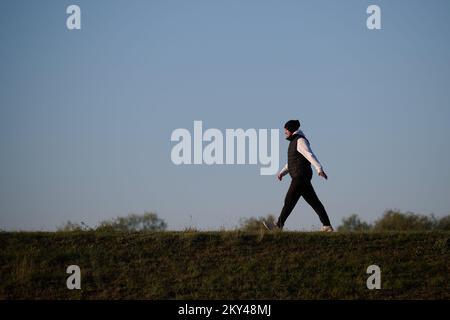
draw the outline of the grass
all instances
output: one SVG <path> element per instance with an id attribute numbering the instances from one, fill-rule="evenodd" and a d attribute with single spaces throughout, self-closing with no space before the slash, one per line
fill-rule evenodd
<path id="1" fill-rule="evenodd" d="M 38 232 L 0 232 L 0 299 L 450 299 L 450 232 L 406 233 L 339 233 L 327 234 L 294 232 L 272 233 L 212 232 L 141 232 L 131 233 L 83 231 L 50 233 Z M 368 290 L 366 286 L 366 268 L 374 263 L 381 268 L 381 290 Z M 73 264 L 81 268 L 81 290 L 68 290 L 66 286 L 66 267 Z"/>

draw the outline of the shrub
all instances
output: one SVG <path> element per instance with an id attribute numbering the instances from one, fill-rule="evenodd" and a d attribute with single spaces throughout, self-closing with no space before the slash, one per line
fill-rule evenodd
<path id="1" fill-rule="evenodd" d="M 263 222 L 265 221 L 271 223 L 275 223 L 276 219 L 274 215 L 269 214 L 267 217 L 261 217 L 257 218 L 253 217 L 249 218 L 241 218 L 239 226 L 239 230 L 249 232 L 256 232 L 260 231 L 264 229 Z"/>
<path id="2" fill-rule="evenodd" d="M 438 220 L 438 221 L 436 224 L 436 229 L 439 230 L 446 231 L 450 231 L 450 215 L 447 215 Z"/>
<path id="3" fill-rule="evenodd" d="M 337 230 L 341 232 L 356 232 L 369 231 L 372 227 L 371 225 L 365 222 L 361 221 L 358 215 L 357 214 L 353 214 L 348 217 L 342 219 L 342 223 L 338 228 Z"/>
<path id="4" fill-rule="evenodd" d="M 387 210 L 380 219 L 375 222 L 373 230 L 378 231 L 426 231 L 433 230 L 436 222 L 433 216 L 429 217 L 421 214 L 416 214 L 409 212 L 403 213 L 399 211 L 391 210 Z"/>
<path id="5" fill-rule="evenodd" d="M 101 231 L 161 231 L 166 229 L 167 225 L 165 221 L 159 218 L 155 213 L 146 212 L 142 215 L 134 214 L 130 214 L 125 217 L 118 217 L 114 219 L 110 220 L 102 221 L 97 229 Z"/>

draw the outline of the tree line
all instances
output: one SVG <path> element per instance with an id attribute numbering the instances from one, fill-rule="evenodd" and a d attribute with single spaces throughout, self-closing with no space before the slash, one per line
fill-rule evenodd
<path id="1" fill-rule="evenodd" d="M 396 210 L 386 210 L 380 218 L 371 223 L 364 221 L 355 213 L 343 218 L 341 223 L 336 230 L 342 232 L 365 232 L 372 231 L 376 232 L 393 231 L 450 231 L 450 214 L 437 219 L 434 215 L 427 215 L 409 212 L 403 212 Z M 126 216 L 102 221 L 95 227 L 91 228 L 83 222 L 76 223 L 69 221 L 57 229 L 59 231 L 120 231 L 125 232 L 148 231 L 162 231 L 167 230 L 167 223 L 155 213 L 149 212 L 142 214 L 130 214 Z M 244 218 L 239 221 L 238 230 L 250 232 L 263 230 L 262 221 L 268 221 L 275 222 L 275 215 L 269 215 L 265 217 L 256 217 Z"/>

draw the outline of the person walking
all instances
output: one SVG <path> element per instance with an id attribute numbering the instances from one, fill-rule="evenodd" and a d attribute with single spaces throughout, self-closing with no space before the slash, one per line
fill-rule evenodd
<path id="1" fill-rule="evenodd" d="M 286 139 L 290 141 L 288 149 L 288 162 L 279 173 L 277 177 L 280 182 L 288 172 L 292 179 L 290 186 L 286 195 L 283 208 L 276 223 L 270 222 L 264 222 L 264 226 L 269 230 L 282 230 L 286 220 L 293 210 L 298 201 L 302 196 L 318 215 L 322 225 L 321 231 L 326 232 L 334 232 L 327 213 L 323 205 L 316 194 L 311 182 L 313 174 L 311 166 L 312 164 L 320 176 L 328 180 L 327 175 L 319 161 L 311 149 L 309 141 L 303 132 L 300 128 L 300 124 L 299 120 L 290 120 L 284 124 L 284 131 Z"/>

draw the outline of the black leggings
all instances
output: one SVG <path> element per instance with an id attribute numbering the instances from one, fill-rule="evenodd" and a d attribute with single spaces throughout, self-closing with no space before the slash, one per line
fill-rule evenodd
<path id="1" fill-rule="evenodd" d="M 289 189 L 286 195 L 284 205 L 280 215 L 278 219 L 277 225 L 281 228 L 283 227 L 286 220 L 294 208 L 301 196 L 303 196 L 306 202 L 312 207 L 319 217 L 320 220 L 324 226 L 331 226 L 329 218 L 325 209 L 323 205 L 316 194 L 310 179 L 298 178 L 293 178 L 290 185 Z"/>

